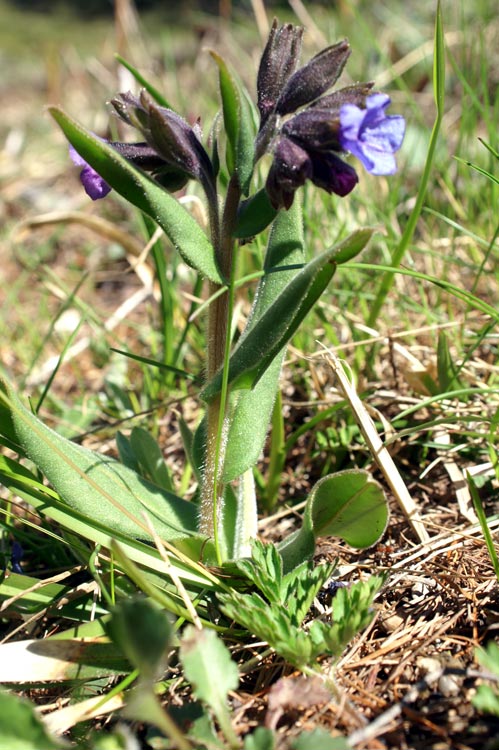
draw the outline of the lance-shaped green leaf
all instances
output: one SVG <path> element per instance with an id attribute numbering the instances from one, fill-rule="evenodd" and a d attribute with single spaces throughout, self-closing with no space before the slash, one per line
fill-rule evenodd
<path id="1" fill-rule="evenodd" d="M 238 239 L 246 239 L 255 236 L 261 232 L 276 218 L 278 211 L 272 205 L 267 190 L 263 188 L 241 203 L 238 213 L 236 225 L 233 236 Z"/>
<path id="2" fill-rule="evenodd" d="M 63 501 L 83 514 L 128 537 L 149 539 L 150 535 L 145 526 L 143 513 L 147 513 L 158 534 L 170 542 L 195 534 L 197 513 L 194 505 L 142 478 L 133 471 L 110 457 L 99 454 L 75 444 L 53 431 L 26 409 L 6 381 L 0 381 L 0 400 L 10 411 L 10 415 L 18 440 L 26 454 L 49 480 Z"/>
<path id="3" fill-rule="evenodd" d="M 109 527 L 63 502 L 55 491 L 43 484 L 34 474 L 14 460 L 0 454 L 0 484 L 19 497 L 25 500 L 45 517 L 52 519 L 61 527 L 96 545 L 108 548 L 110 538 L 119 540 L 121 547 L 129 558 L 154 575 L 169 579 L 172 572 L 185 581 L 198 587 L 207 588 L 217 584 L 217 579 L 202 565 L 195 561 L 200 560 L 206 553 L 207 545 L 206 538 L 199 536 L 191 536 L 175 541 L 175 553 L 170 555 L 170 560 L 165 562 L 156 548 Z M 83 541 L 76 551 L 84 558 L 89 556 L 89 549 Z M 2 597 L 3 587 L 0 587 L 0 601 Z M 18 576 L 25 581 L 26 575 Z M 68 611 L 66 606 L 61 612 Z M 8 581 L 14 578 L 12 573 Z M 76 544 L 73 537 L 72 546 Z"/>
<path id="4" fill-rule="evenodd" d="M 388 507 L 385 494 L 380 484 L 366 471 L 354 469 L 342 471 L 319 480 L 308 497 L 303 519 L 302 527 L 279 545 L 279 551 L 283 558 L 285 570 L 290 570 L 313 556 L 317 539 L 322 536 L 334 536 L 343 539 L 352 546 L 358 548 L 365 548 L 374 544 L 382 536 L 388 521 Z"/>
<path id="5" fill-rule="evenodd" d="M 215 255 L 213 247 L 202 229 L 180 203 L 146 174 L 132 164 L 108 144 L 99 140 L 56 106 L 48 109 L 69 141 L 84 160 L 114 189 L 128 201 L 155 220 L 163 230 L 186 263 L 205 277 L 219 284 L 223 282 L 215 260 Z"/>
<path id="6" fill-rule="evenodd" d="M 231 174 L 236 172 L 243 195 L 247 195 L 253 170 L 255 129 L 249 99 L 240 83 L 228 68 L 224 60 L 215 52 L 210 52 L 219 69 L 219 80 L 225 129 L 227 137 L 227 168 Z"/>
<path id="7" fill-rule="evenodd" d="M 228 383 L 233 388 L 252 388 L 262 376 L 276 356 L 290 340 L 307 314 L 318 300 L 333 276 L 338 264 L 348 261 L 364 248 L 374 230 L 370 228 L 364 228 L 356 231 L 344 240 L 311 261 L 300 270 L 249 330 L 243 334 L 230 359 Z M 222 375 L 220 371 L 207 385 L 200 394 L 208 402 L 221 391 Z"/>
<path id="8" fill-rule="evenodd" d="M 262 376 L 251 390 L 237 390 L 231 394 L 230 410 L 231 416 L 224 467 L 223 479 L 226 483 L 241 475 L 256 463 L 263 448 L 278 387 L 280 373 L 285 352 L 285 345 L 273 359 Z M 274 222 L 270 236 L 264 263 L 264 276 L 260 279 L 255 296 L 255 301 L 243 336 L 258 324 L 265 312 L 286 288 L 300 270 L 304 262 L 302 215 L 300 204 L 297 199 L 288 212 L 281 211 Z"/>

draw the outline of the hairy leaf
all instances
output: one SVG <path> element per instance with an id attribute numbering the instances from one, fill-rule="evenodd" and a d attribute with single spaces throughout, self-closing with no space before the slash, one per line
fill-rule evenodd
<path id="1" fill-rule="evenodd" d="M 16 436 L 26 454 L 47 478 L 65 503 L 95 521 L 132 538 L 150 539 L 150 534 L 145 528 L 143 513 L 147 513 L 159 535 L 170 541 L 187 537 L 193 534 L 196 528 L 196 509 L 193 505 L 143 479 L 134 472 L 108 456 L 101 455 L 73 443 L 57 434 L 26 409 L 6 381 L 0 381 L 0 401 L 9 409 Z"/>
<path id="2" fill-rule="evenodd" d="M 216 264 L 214 249 L 202 229 L 181 204 L 145 173 L 133 165 L 108 144 L 98 139 L 56 106 L 48 109 L 69 141 L 86 162 L 114 189 L 127 200 L 152 218 L 163 230 L 188 265 L 195 269 L 203 276 L 219 284 L 224 283 Z"/>
<path id="3" fill-rule="evenodd" d="M 241 338 L 229 361 L 229 384 L 233 388 L 252 388 L 258 381 L 278 354 L 290 340 L 307 314 L 318 300 L 333 276 L 338 263 L 345 262 L 353 257 L 364 248 L 374 230 L 369 228 L 356 231 L 347 238 L 311 261 L 301 269 L 250 329 Z M 207 385 L 201 393 L 202 398 L 209 401 L 219 393 L 222 385 L 222 374 L 218 373 Z"/>
<path id="4" fill-rule="evenodd" d="M 223 479 L 227 482 L 233 480 L 255 464 L 263 448 L 279 382 L 279 378 L 286 347 L 276 353 L 276 355 L 252 390 L 238 390 L 231 395 L 230 408 L 231 418 L 224 467 Z M 265 274 L 260 280 L 256 290 L 255 301 L 243 336 L 258 324 L 264 314 L 295 277 L 304 261 L 302 215 L 299 202 L 297 199 L 289 212 L 281 212 L 274 222 L 265 257 L 264 268 Z"/>
<path id="5" fill-rule="evenodd" d="M 224 60 L 215 52 L 210 52 L 219 69 L 219 77 L 224 123 L 228 141 L 227 154 L 227 167 L 230 173 L 237 174 L 242 193 L 247 196 L 253 171 L 254 151 L 254 139 L 255 135 L 249 99 L 245 93 L 240 83 L 229 69 Z"/>
<path id="6" fill-rule="evenodd" d="M 335 536 L 343 539 L 354 547 L 363 548 L 373 545 L 384 532 L 388 519 L 388 507 L 385 494 L 380 484 L 373 479 L 369 473 L 363 470 L 352 469 L 342 471 L 319 480 L 308 497 L 301 529 L 282 542 L 278 547 L 283 558 L 285 571 L 289 570 L 301 563 L 304 559 L 311 558 L 314 552 L 316 539 L 322 536 Z"/>

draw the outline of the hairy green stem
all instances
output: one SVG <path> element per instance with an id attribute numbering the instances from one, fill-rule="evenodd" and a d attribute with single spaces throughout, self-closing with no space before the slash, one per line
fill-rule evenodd
<path id="1" fill-rule="evenodd" d="M 206 447 L 204 473 L 202 490 L 199 528 L 202 533 L 214 538 L 218 557 L 219 555 L 218 534 L 223 488 L 220 478 L 223 467 L 227 427 L 225 417 L 228 394 L 226 390 L 210 402 L 207 408 Z M 208 308 L 207 337 L 207 353 L 206 372 L 209 381 L 222 367 L 228 352 L 230 331 L 231 303 L 231 295 L 230 290 L 215 298 Z M 233 235 L 241 194 L 238 178 L 233 175 L 229 183 L 220 230 L 214 228 L 212 216 L 212 237 L 219 269 L 224 279 L 233 281 L 233 256 L 234 242 Z M 220 286 L 210 281 L 209 292 L 210 296 L 216 293 Z"/>

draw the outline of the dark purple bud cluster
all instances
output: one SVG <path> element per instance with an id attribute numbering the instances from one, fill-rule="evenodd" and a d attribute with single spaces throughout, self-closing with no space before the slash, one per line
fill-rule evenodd
<path id="1" fill-rule="evenodd" d="M 156 104 L 146 92 L 142 91 L 138 98 L 129 92 L 118 95 L 112 102 L 116 112 L 123 121 L 139 130 L 146 141 L 137 143 L 110 142 L 111 146 L 119 153 L 140 168 L 151 173 L 158 183 L 170 191 L 180 190 L 191 179 L 199 180 L 210 194 L 213 195 L 215 179 L 210 159 L 198 136 L 196 127 L 192 127 L 179 115 L 171 110 Z M 85 161 L 71 146 L 70 154 L 74 163 L 83 168 L 80 177 L 87 194 L 94 200 L 104 197 L 110 191 L 110 187 Z"/>
<path id="2" fill-rule="evenodd" d="M 274 208 L 290 208 L 296 191 L 308 179 L 323 190 L 343 196 L 351 192 L 358 181 L 356 171 L 339 157 L 347 150 L 362 160 L 367 169 L 375 174 L 389 174 L 394 160 L 393 153 L 401 146 L 405 121 L 399 116 L 386 117 L 383 110 L 387 106 L 384 95 L 370 96 L 373 83 L 361 83 L 348 86 L 332 93 L 327 93 L 340 77 L 351 51 L 347 41 L 342 41 L 323 50 L 302 67 L 297 69 L 301 45 L 302 29 L 288 24 L 279 28 L 275 20 L 261 60 L 257 83 L 258 105 L 261 118 L 256 148 L 257 159 L 267 150 L 272 150 L 274 158 L 267 179 L 266 188 Z M 361 113 L 373 110 L 366 124 L 355 118 L 356 111 Z M 294 115 L 282 122 L 282 117 Z M 372 107 L 369 103 L 369 99 L 374 100 Z"/>
<path id="3" fill-rule="evenodd" d="M 201 182 L 205 188 L 212 188 L 214 181 L 213 169 L 208 155 L 201 143 L 195 129 L 173 110 L 159 106 L 144 89 L 138 98 L 131 93 L 121 94 L 111 102 L 120 118 L 141 132 L 146 142 L 162 163 L 154 172 L 155 178 L 168 189 L 176 190 L 184 186 L 189 179 L 195 179 Z"/>

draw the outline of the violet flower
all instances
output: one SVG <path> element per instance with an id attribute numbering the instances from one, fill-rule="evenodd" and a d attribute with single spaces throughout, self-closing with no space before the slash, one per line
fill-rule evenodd
<path id="1" fill-rule="evenodd" d="M 80 180 L 88 196 L 94 201 L 105 197 L 111 191 L 111 187 L 107 183 L 80 155 L 71 144 L 69 147 L 69 154 L 71 159 L 76 166 L 82 167 L 80 174 Z"/>
<path id="2" fill-rule="evenodd" d="M 347 103 L 342 105 L 340 112 L 340 124 L 339 141 L 344 150 L 349 151 L 361 161 L 368 172 L 375 175 L 388 175 L 396 173 L 396 163 L 394 154 L 401 146 L 405 131 L 405 122 L 403 117 L 399 115 L 385 115 L 385 109 L 389 106 L 391 99 L 385 94 L 380 93 L 366 97 L 366 109 L 361 109 L 354 104 Z"/>

